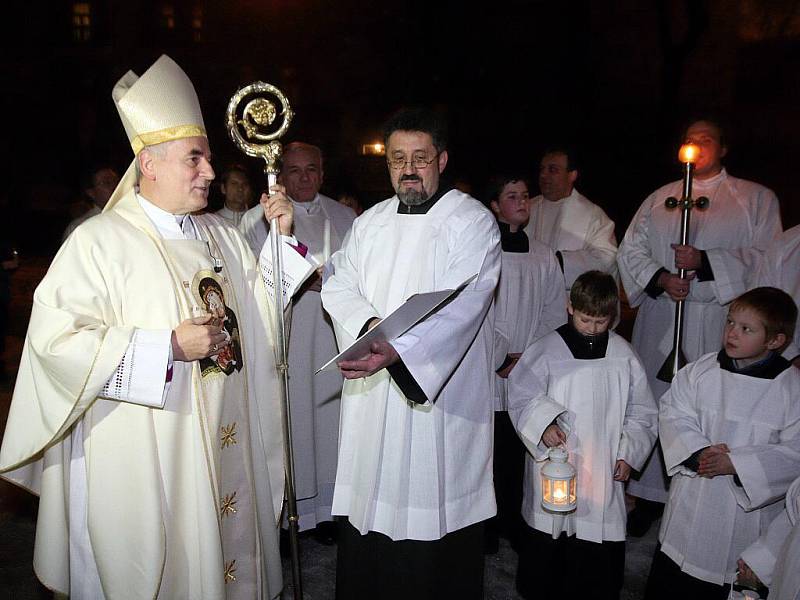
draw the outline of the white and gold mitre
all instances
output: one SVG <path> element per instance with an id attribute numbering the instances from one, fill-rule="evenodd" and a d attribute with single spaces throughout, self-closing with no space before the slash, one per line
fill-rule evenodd
<path id="1" fill-rule="evenodd" d="M 183 70 L 169 56 L 163 55 L 140 77 L 130 70 L 121 78 L 114 87 L 112 95 L 131 145 L 136 155 L 143 147 L 179 139 L 206 135 L 203 119 L 197 95 L 193 85 Z"/>
<path id="2" fill-rule="evenodd" d="M 180 66 L 167 56 L 163 54 L 140 78 L 132 71 L 128 71 L 113 88 L 112 95 L 133 151 L 137 155 L 144 147 L 190 137 L 207 136 L 197 95 L 192 83 Z M 125 194 L 135 186 L 135 157 L 104 209 L 108 210 Z"/>

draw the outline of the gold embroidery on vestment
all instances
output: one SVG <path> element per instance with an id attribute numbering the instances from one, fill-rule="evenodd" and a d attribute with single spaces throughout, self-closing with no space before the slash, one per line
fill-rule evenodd
<path id="1" fill-rule="evenodd" d="M 234 514 L 237 512 L 236 507 L 237 502 L 236 497 L 236 490 L 234 492 L 223 497 L 221 501 L 220 509 L 221 517 L 225 517 L 229 514 Z"/>
<path id="2" fill-rule="evenodd" d="M 236 577 L 235 575 L 236 569 L 235 565 L 236 561 L 235 559 L 228 563 L 225 564 L 224 577 L 225 583 L 236 581 Z"/>
<path id="3" fill-rule="evenodd" d="M 221 446 L 223 449 L 235 444 L 237 444 L 236 436 L 237 432 L 236 430 L 237 424 L 235 422 L 228 426 L 222 426 L 221 430 L 222 434 L 221 439 Z"/>

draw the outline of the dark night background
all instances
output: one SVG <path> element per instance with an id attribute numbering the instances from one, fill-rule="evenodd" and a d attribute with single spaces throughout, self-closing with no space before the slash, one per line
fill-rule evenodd
<path id="1" fill-rule="evenodd" d="M 729 172 L 773 187 L 781 201 L 785 227 L 799 223 L 793 157 L 800 128 L 798 117 L 800 50 L 800 2 L 759 0 L 556 2 L 499 0 L 470 7 L 461 2 L 378 2 L 299 0 L 54 1 L 7 5 L 1 67 L 2 71 L 5 132 L 0 149 L 5 175 L 0 202 L 23 256 L 53 254 L 78 192 L 80 170 L 93 160 L 110 158 L 122 172 L 132 155 L 110 95 L 114 83 L 129 68 L 140 74 L 162 53 L 170 54 L 187 72 L 197 87 L 218 170 L 231 160 L 246 161 L 256 175 L 261 165 L 237 153 L 223 129 L 226 102 L 239 86 L 260 78 L 284 89 L 297 115 L 284 142 L 299 139 L 319 144 L 326 154 L 324 191 L 331 195 L 353 186 L 367 205 L 390 195 L 383 158 L 360 156 L 361 145 L 379 140 L 380 124 L 388 113 L 402 104 L 427 104 L 446 112 L 451 126 L 449 175 L 471 182 L 478 198 L 487 178 L 498 170 L 521 169 L 535 178 L 542 148 L 564 140 L 579 148 L 583 166 L 577 188 L 610 213 L 621 237 L 635 209 L 649 192 L 681 174 L 675 158 L 681 125 L 691 115 L 713 113 L 729 125 Z"/>

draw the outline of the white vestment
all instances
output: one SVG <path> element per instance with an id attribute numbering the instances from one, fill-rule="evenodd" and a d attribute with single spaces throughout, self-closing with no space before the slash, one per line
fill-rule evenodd
<path id="1" fill-rule="evenodd" d="M 768 248 L 755 272 L 755 279 L 752 287 L 761 286 L 772 286 L 782 289 L 790 295 L 798 306 L 800 306 L 800 224 L 782 233 Z M 800 355 L 800 327 L 796 327 L 793 340 L 783 354 L 788 361 Z"/>
<path id="2" fill-rule="evenodd" d="M 689 295 L 684 303 L 683 352 L 689 362 L 720 348 L 728 303 L 748 289 L 748 279 L 765 249 L 782 232 L 778 201 L 772 191 L 758 184 L 729 176 L 724 169 L 710 180 L 693 180 L 693 197 L 707 196 L 711 202 L 706 210 L 692 209 L 688 243 L 706 252 L 715 278 L 710 281 L 691 280 Z M 620 275 L 631 306 L 638 307 L 631 343 L 642 358 L 654 396 L 658 398 L 667 390 L 668 384 L 657 379 L 656 375 L 671 350 L 672 344 L 675 304 L 665 292 L 653 299 L 644 290 L 660 267 L 676 274 L 672 244 L 680 242 L 681 210 L 666 208 L 664 202 L 669 196 L 681 198 L 682 182 L 676 181 L 658 189 L 645 200 L 634 217 L 620 246 L 618 257 Z M 655 451 L 641 478 L 630 482 L 628 491 L 636 496 L 659 502 L 667 501 L 660 455 Z"/>
<path id="3" fill-rule="evenodd" d="M 213 214 L 193 217 L 198 239 L 163 240 L 130 190 L 112 209 L 80 226 L 64 244 L 37 291 L 0 458 L 3 475 L 40 496 L 34 566 L 37 575 L 49 589 L 69 594 L 71 562 L 87 558 L 70 554 L 88 541 L 105 598 L 168 598 L 277 597 L 283 584 L 276 534 L 284 487 L 283 452 L 278 382 L 272 345 L 272 309 L 255 259 L 239 233 Z M 221 352 L 201 369 L 201 362 L 175 362 L 163 410 L 101 397 L 108 380 L 118 371 L 137 331 L 174 329 L 181 321 L 207 311 L 198 288 L 213 278 L 223 292 L 228 321 L 236 320 L 240 357 Z M 85 489 L 76 489 L 70 473 L 78 460 Z M 85 502 L 84 524 L 69 521 L 82 510 L 75 499 Z M 213 272 L 213 257 L 221 261 L 224 270 Z"/>
<path id="4" fill-rule="evenodd" d="M 495 349 L 496 367 L 500 366 L 509 353 L 521 353 L 536 340 L 565 323 L 567 319 L 566 303 L 567 299 L 564 289 L 564 278 L 553 251 L 542 243 L 529 239 L 529 252 L 502 252 L 502 264 L 500 280 L 495 293 Z M 507 388 L 508 380 L 497 376 L 495 384 L 495 410 L 507 410 Z"/>
<path id="5" fill-rule="evenodd" d="M 215 213 L 226 220 L 233 225 L 238 227 L 246 211 L 235 211 L 231 209 L 226 205 Z M 263 244 L 253 251 L 257 256 Z M 263 209 L 259 203 L 256 208 L 260 208 L 263 216 Z"/>
<path id="6" fill-rule="evenodd" d="M 576 359 L 559 333 L 552 332 L 528 348 L 509 378 L 509 416 L 529 451 L 526 456 L 522 516 L 532 528 L 548 533 L 553 531 L 553 516 L 542 508 L 541 468 L 547 457 L 547 446 L 540 440 L 546 428 L 555 420 L 567 435 L 566 448 L 569 452 L 569 461 L 577 470 L 577 508 L 573 517 L 577 538 L 594 542 L 625 540 L 626 517 L 624 483 L 612 480 L 616 461 L 623 460 L 635 469 L 640 468 L 651 451 L 656 438 L 657 410 L 642 367 L 636 354 L 624 339 L 610 330 L 605 358 L 593 359 Z"/>
<path id="7" fill-rule="evenodd" d="M 323 305 L 333 319 L 340 348 L 352 343 L 369 319 L 386 316 L 413 294 L 454 288 L 474 274 L 479 276 L 450 303 L 391 343 L 429 401 L 422 404 L 410 403 L 385 368 L 368 378 L 345 381 L 342 397 L 339 458 L 332 513 L 346 516 L 360 532 L 379 531 L 394 539 L 433 540 L 492 516 L 496 511 L 492 480 L 493 396 L 494 365 L 493 348 L 494 317 L 491 305 L 500 270 L 499 232 L 493 216 L 476 200 L 454 189 L 446 193 L 424 214 L 399 214 L 397 196 L 380 203 L 357 218 L 340 251 L 333 255 L 322 293 Z"/>
<path id="8" fill-rule="evenodd" d="M 791 484 L 800 474 L 800 372 L 791 366 L 773 379 L 753 377 L 720 368 L 716 353 L 709 353 L 677 372 L 669 391 L 660 400 L 659 432 L 668 474 L 673 477 L 659 535 L 662 550 L 685 572 L 698 579 L 721 585 L 735 581 L 736 562 L 744 550 L 764 533 L 772 520 L 782 509 L 782 499 Z M 726 443 L 741 486 L 737 485 L 732 474 L 703 479 L 682 463 L 699 450 L 719 443 Z"/>
<path id="9" fill-rule="evenodd" d="M 742 558 L 755 573 L 764 585 L 769 586 L 769 600 L 800 600 L 800 478 L 798 478 L 787 491 L 784 510 L 773 520 L 768 529 L 759 539 L 742 553 Z"/>
<path id="10" fill-rule="evenodd" d="M 319 291 L 305 290 L 292 300 L 292 325 L 289 338 L 289 386 L 297 504 L 301 530 L 315 527 L 318 522 L 330 520 L 337 460 L 340 402 L 343 379 L 338 370 L 328 370 L 315 375 L 315 371 L 338 352 L 332 325 L 328 316 L 323 310 Z M 319 195 L 309 203 L 294 202 L 294 234 L 304 244 L 320 265 L 324 264 L 331 254 L 339 249 L 356 216 L 352 210 L 325 196 Z"/>
<path id="11" fill-rule="evenodd" d="M 563 260 L 563 269 L 567 289 L 570 289 L 576 278 L 583 273 L 590 270 L 599 270 L 615 275 L 617 246 L 614 230 L 614 224 L 600 207 L 590 201 L 573 188 L 571 194 L 565 198 L 552 202 L 539 195 L 531 201 L 531 217 L 525 231 L 531 239 L 535 239 L 560 252 Z"/>

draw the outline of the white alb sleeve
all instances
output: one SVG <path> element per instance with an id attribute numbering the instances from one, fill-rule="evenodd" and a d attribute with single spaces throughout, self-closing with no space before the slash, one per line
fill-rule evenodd
<path id="1" fill-rule="evenodd" d="M 163 408 L 169 388 L 167 373 L 172 366 L 171 330 L 153 330 L 137 329 L 123 357 L 115 371 L 105 384 L 100 396 L 109 399 L 133 403 L 155 408 Z"/>
<path id="2" fill-rule="evenodd" d="M 308 277 L 320 266 L 314 258 L 308 253 L 305 257 L 301 254 L 298 242 L 294 236 L 280 235 L 283 246 L 282 259 L 283 274 L 282 283 L 284 306 L 288 306 L 289 301 Z M 262 247 L 258 259 L 259 269 L 269 295 L 274 299 L 274 281 L 271 248 L 270 232 Z"/>

